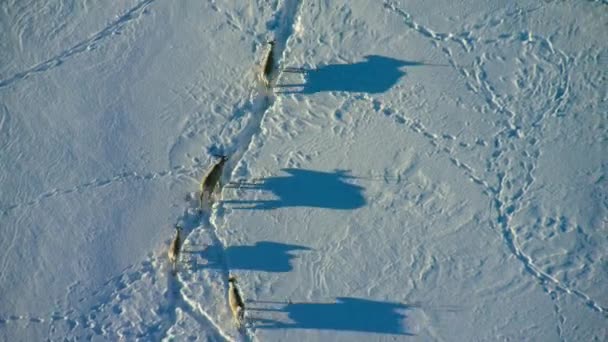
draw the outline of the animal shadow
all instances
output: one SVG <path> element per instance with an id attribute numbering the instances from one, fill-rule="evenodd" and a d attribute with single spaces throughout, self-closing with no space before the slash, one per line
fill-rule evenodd
<path id="1" fill-rule="evenodd" d="M 222 247 L 208 246 L 206 249 L 191 253 L 200 255 L 198 259 L 205 260 L 207 264 L 194 265 L 194 269 L 201 268 L 224 268 L 222 258 L 226 257 L 230 264 L 230 269 L 235 270 L 260 271 L 267 272 L 288 272 L 293 269 L 292 262 L 297 256 L 291 251 L 308 251 L 310 248 L 303 246 L 267 241 L 261 241 L 253 245 L 230 246 L 222 251 L 217 249 Z"/>
<path id="2" fill-rule="evenodd" d="M 241 205 L 241 207 L 233 207 L 233 209 L 251 209 L 266 210 L 287 207 L 311 207 L 344 210 L 350 210 L 362 207 L 366 202 L 362 193 L 363 187 L 349 183 L 344 181 L 355 177 L 348 175 L 346 171 L 326 172 L 312 170 L 289 168 L 281 169 L 289 175 L 285 176 L 279 176 L 266 178 L 254 183 L 234 183 L 226 186 L 242 189 L 260 190 L 271 192 L 278 199 L 270 200 L 227 200 L 222 203 L 234 205 Z"/>
<path id="3" fill-rule="evenodd" d="M 405 324 L 406 317 L 405 312 L 413 306 L 398 303 L 386 302 L 350 297 L 338 297 L 334 303 L 287 303 L 264 301 L 249 301 L 248 310 L 252 316 L 256 312 L 260 315 L 276 313 L 286 313 L 288 322 L 259 317 L 250 317 L 256 328 L 265 329 L 308 329 L 349 331 L 413 336 L 408 332 Z M 281 308 L 268 308 L 269 303 L 271 306 L 282 305 Z"/>
<path id="4" fill-rule="evenodd" d="M 314 94 L 315 93 L 337 91 L 376 94 L 385 92 L 395 85 L 406 73 L 399 68 L 406 66 L 411 66 L 432 65 L 420 62 L 406 61 L 388 57 L 376 55 L 367 55 L 364 61 L 348 64 L 329 64 L 315 69 L 293 68 L 285 68 L 282 72 L 291 73 L 299 73 L 304 74 L 306 82 L 301 84 L 280 84 L 275 87 L 286 88 L 296 87 L 300 90 L 291 90 L 287 89 L 278 93 Z"/>

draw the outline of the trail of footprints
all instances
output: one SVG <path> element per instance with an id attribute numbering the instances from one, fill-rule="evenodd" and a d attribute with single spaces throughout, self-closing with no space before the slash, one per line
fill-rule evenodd
<path id="1" fill-rule="evenodd" d="M 44 72 L 59 66 L 72 56 L 95 49 L 97 44 L 119 32 L 126 25 L 130 22 L 138 18 L 145 13 L 147 8 L 154 0 L 142 0 L 124 14 L 120 16 L 106 27 L 89 38 L 80 42 L 68 49 L 51 58 L 28 69 L 17 73 L 10 77 L 0 81 L 0 89 L 9 86 L 34 74 Z"/>
<path id="2" fill-rule="evenodd" d="M 537 160 L 541 153 L 538 139 L 526 137 L 543 137 L 543 122 L 548 118 L 562 115 L 569 96 L 569 56 L 554 47 L 550 39 L 527 32 L 501 34 L 494 38 L 475 37 L 473 32 L 467 31 L 460 33 L 439 33 L 416 22 L 410 14 L 400 8 L 392 1 L 384 0 L 384 8 L 403 18 L 406 26 L 427 38 L 446 55 L 450 64 L 463 76 L 470 91 L 481 96 L 488 106 L 477 110 L 492 111 L 504 115 L 506 119 L 498 124 L 503 126 L 494 137 L 491 145 L 494 149 L 492 158 L 488 159 L 486 172 L 496 176 L 496 181 L 492 183 L 478 176 L 472 168 L 455 157 L 450 149 L 441 145 L 448 139 L 428 131 L 425 127 L 401 114 L 394 111 L 378 102 L 374 104 L 375 108 L 384 107 L 383 112 L 388 116 L 392 115 L 396 123 L 403 124 L 427 138 L 432 145 L 446 154 L 450 161 L 464 172 L 470 180 L 482 187 L 483 192 L 492 200 L 497 219 L 493 224 L 500 229 L 505 245 L 522 263 L 526 272 L 535 277 L 554 302 L 560 320 L 562 320 L 555 291 L 572 295 L 580 299 L 588 307 L 608 318 L 608 308 L 602 306 L 587 294 L 564 283 L 542 270 L 520 246 L 515 228 L 511 223 L 511 219 L 521 207 L 527 193 L 533 184 Z M 457 43 L 467 55 L 476 51 L 476 44 L 488 44 L 497 47 L 520 44 L 521 52 L 517 60 L 518 70 L 516 90 L 527 94 L 550 93 L 549 100 L 539 108 L 517 108 L 517 102 L 510 103 L 510 96 L 501 96 L 490 81 L 484 65 L 490 61 L 504 62 L 500 56 L 483 53 L 475 58 L 471 66 L 464 66 L 457 62 L 448 43 Z M 472 29 L 498 27 L 506 20 L 514 20 L 522 14 L 539 8 L 520 9 L 507 13 L 499 20 L 488 16 L 483 24 L 474 24 Z M 518 113 L 540 113 L 533 117 L 527 117 Z M 552 86 L 548 89 L 539 88 L 547 83 Z M 529 60 L 533 60 L 532 67 L 525 67 Z M 510 169 L 518 172 L 513 174 L 504 171 Z M 542 82 L 547 77 L 551 77 L 551 82 Z M 486 146 L 486 142 L 482 141 L 478 144 Z"/>
<path id="3" fill-rule="evenodd" d="M 254 114 L 233 139 L 234 148 L 229 155 L 218 156 L 218 160 L 202 179 L 198 202 L 203 212 L 199 213 L 191 206 L 179 220 L 185 241 L 202 230 L 211 240 L 211 247 L 221 251 L 222 255 L 218 256 L 220 260 L 220 278 L 211 284 L 222 284 L 223 288 L 219 292 L 228 294 L 230 307 L 236 327 L 240 333 L 240 340 L 256 340 L 253 330 L 245 320 L 244 314 L 245 310 L 241 296 L 236 277 L 230 274 L 229 267 L 223 255 L 225 244 L 218 236 L 214 217 L 218 215 L 219 203 L 214 205 L 214 200 L 221 192 L 223 174 L 228 173 L 233 174 L 235 168 L 238 164 L 238 160 L 249 146 L 251 141 L 260 130 L 264 114 L 274 103 L 274 95 L 266 90 L 271 88 L 279 70 L 279 64 L 276 58 L 281 56 L 291 34 L 291 28 L 299 7 L 299 2 L 295 0 L 286 0 L 276 14 L 275 20 L 277 24 L 274 41 L 269 42 L 265 57 L 260 66 L 261 70 L 260 82 L 266 87 L 248 102 L 235 109 L 236 113 L 234 119 L 241 119 L 245 116 L 237 112 L 250 112 Z M 178 265 L 175 271 L 177 277 L 169 277 L 169 286 L 176 295 L 175 305 L 170 306 L 186 308 L 188 313 L 200 316 L 198 322 L 215 330 L 219 338 L 230 340 L 229 334 L 223 331 L 210 315 L 206 313 L 191 292 L 187 287 L 189 272 L 181 274 Z M 207 208 L 212 210 L 204 213 Z M 176 316 L 172 323 L 176 323 Z"/>
<path id="4" fill-rule="evenodd" d="M 75 193 L 79 193 L 109 186 L 119 183 L 135 180 L 140 181 L 145 181 L 160 180 L 164 178 L 175 178 L 184 176 L 189 177 L 194 177 L 199 171 L 202 164 L 196 163 L 191 166 L 179 165 L 167 170 L 148 172 L 142 173 L 134 171 L 123 172 L 111 177 L 103 179 L 95 179 L 67 188 L 58 188 L 47 191 L 37 196 L 36 198 L 17 203 L 9 204 L 4 207 L 0 208 L 0 212 L 7 214 L 12 211 L 26 207 L 34 206 L 51 199 Z"/>

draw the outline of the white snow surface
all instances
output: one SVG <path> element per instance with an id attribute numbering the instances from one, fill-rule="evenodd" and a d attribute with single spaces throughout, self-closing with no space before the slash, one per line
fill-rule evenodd
<path id="1" fill-rule="evenodd" d="M 604 1 L 462 1 L 350 0 L 321 1 L 5 0 L 0 3 L 0 341 L 410 341 L 605 341 L 608 335 L 608 192 L 607 184 L 608 64 L 608 3 Z M 229 155 L 217 204 L 199 211 L 199 183 L 220 154 Z M 245 328 L 236 329 L 227 303 L 228 275 L 236 276 L 247 307 Z M 174 225 L 182 225 L 185 238 L 178 274 L 173 277 L 166 256 Z M 264 89 L 257 76 L 270 39 L 276 40 L 273 90 Z"/>

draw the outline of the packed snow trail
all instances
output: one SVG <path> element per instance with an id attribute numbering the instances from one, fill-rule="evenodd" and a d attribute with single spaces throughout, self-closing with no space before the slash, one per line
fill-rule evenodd
<path id="1" fill-rule="evenodd" d="M 227 298 L 228 280 L 230 273 L 230 262 L 225 255 L 226 243 L 220 232 L 221 226 L 226 223 L 221 222 L 223 210 L 221 201 L 212 205 L 210 214 L 202 213 L 197 220 L 198 214 L 192 206 L 184 213 L 178 224 L 184 226 L 184 248 L 188 249 L 192 246 L 202 247 L 214 251 L 214 267 L 219 269 L 219 274 L 210 278 L 201 279 L 195 274 L 187 270 L 182 270 L 178 275 L 178 283 L 179 293 L 182 301 L 188 304 L 193 310 L 198 309 L 212 325 L 218 334 L 229 340 L 231 333 L 223 332 L 219 325 L 214 322 L 210 315 L 203 310 L 201 298 L 196 293 L 200 283 L 207 283 L 210 288 L 223 288 L 223 298 Z M 231 145 L 219 147 L 212 147 L 228 157 L 223 174 L 228 174 L 231 178 L 241 176 L 238 170 L 241 158 L 251 146 L 251 142 L 260 131 L 265 114 L 275 105 L 276 96 L 262 84 L 257 81 L 257 74 L 252 82 L 254 88 L 248 100 L 239 106 L 235 107 L 233 120 L 245 121 L 240 124 L 241 130 L 234 136 L 230 138 Z M 274 54 L 276 59 L 271 74 L 278 78 L 283 55 L 293 29 L 294 22 L 299 8 L 299 1 L 288 1 L 282 3 L 274 14 L 273 29 L 275 44 Z M 247 324 L 238 339 L 256 341 L 254 328 Z M 190 196 L 191 200 L 198 196 Z M 223 180 L 223 184 L 229 183 Z"/>

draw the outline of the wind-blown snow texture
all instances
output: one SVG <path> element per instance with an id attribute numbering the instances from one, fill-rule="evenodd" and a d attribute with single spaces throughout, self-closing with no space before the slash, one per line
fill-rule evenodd
<path id="1" fill-rule="evenodd" d="M 76 340 L 325 341 L 414 340 L 470 341 L 474 340 L 599 341 L 608 337 L 608 193 L 607 189 L 608 51 L 606 41 L 607 1 L 520 1 L 513 3 L 466 1 L 214 1 L 124 0 L 120 1 L 8 0 L 0 4 L 0 341 Z M 199 181 L 221 152 L 230 156 L 223 177 L 222 200 L 204 212 L 197 210 Z M 228 274 L 236 275 L 247 304 L 246 329 L 236 330 L 227 303 Z M 271 92 L 258 83 L 259 65 L 269 39 L 275 39 L 278 77 Z M 165 254 L 176 223 L 184 226 L 184 251 L 179 273 L 173 277 Z"/>

